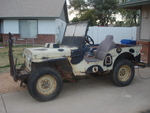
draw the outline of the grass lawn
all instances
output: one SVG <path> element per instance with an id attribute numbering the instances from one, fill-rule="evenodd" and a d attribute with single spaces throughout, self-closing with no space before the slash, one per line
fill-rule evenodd
<path id="1" fill-rule="evenodd" d="M 0 48 L 0 73 L 6 73 L 10 71 L 9 64 L 9 60 L 8 53 L 9 47 L 3 47 L 5 48 Z M 19 46 L 15 46 L 17 47 L 13 47 L 14 52 L 13 50 L 14 59 L 15 58 L 19 59 L 18 60 L 17 64 L 21 64 L 25 61 L 24 60 L 22 56 L 22 52 L 25 47 L 26 49 L 26 46 L 21 47 Z"/>

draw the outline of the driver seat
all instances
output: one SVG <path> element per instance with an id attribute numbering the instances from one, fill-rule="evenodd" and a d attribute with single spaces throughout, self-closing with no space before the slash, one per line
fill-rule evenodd
<path id="1" fill-rule="evenodd" d="M 96 62 L 104 59 L 108 52 L 110 50 L 114 48 L 115 48 L 115 42 L 113 40 L 113 36 L 111 35 L 107 35 L 105 39 L 100 43 L 97 49 L 95 54 L 95 58 L 90 57 L 86 57 L 85 60 L 88 62 Z"/>

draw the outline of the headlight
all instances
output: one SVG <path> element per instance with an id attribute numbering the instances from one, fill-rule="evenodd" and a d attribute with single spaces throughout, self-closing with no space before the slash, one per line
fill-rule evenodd
<path id="1" fill-rule="evenodd" d="M 25 58 L 25 54 L 24 53 L 22 54 L 23 58 Z"/>
<path id="2" fill-rule="evenodd" d="M 25 53 L 24 48 L 22 54 L 23 58 L 25 58 Z"/>
<path id="3" fill-rule="evenodd" d="M 28 54 L 28 60 L 31 61 L 31 54 Z"/>

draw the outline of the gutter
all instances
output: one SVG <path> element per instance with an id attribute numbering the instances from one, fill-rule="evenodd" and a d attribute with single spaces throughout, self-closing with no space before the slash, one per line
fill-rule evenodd
<path id="1" fill-rule="evenodd" d="M 0 17 L 0 19 L 55 19 L 60 17 Z"/>
<path id="2" fill-rule="evenodd" d="M 141 1 L 131 1 L 122 3 L 117 6 L 120 8 L 125 8 L 130 7 L 139 6 L 143 5 L 150 4 L 150 0 L 143 0 Z"/>

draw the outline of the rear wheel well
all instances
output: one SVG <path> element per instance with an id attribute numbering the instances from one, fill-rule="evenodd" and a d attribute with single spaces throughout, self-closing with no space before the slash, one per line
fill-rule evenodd
<path id="1" fill-rule="evenodd" d="M 125 52 L 127 53 L 122 53 L 122 54 L 118 56 L 114 63 L 114 65 L 119 61 L 123 59 L 127 59 L 131 61 L 135 61 L 135 59 L 133 55 L 129 53 Z"/>

